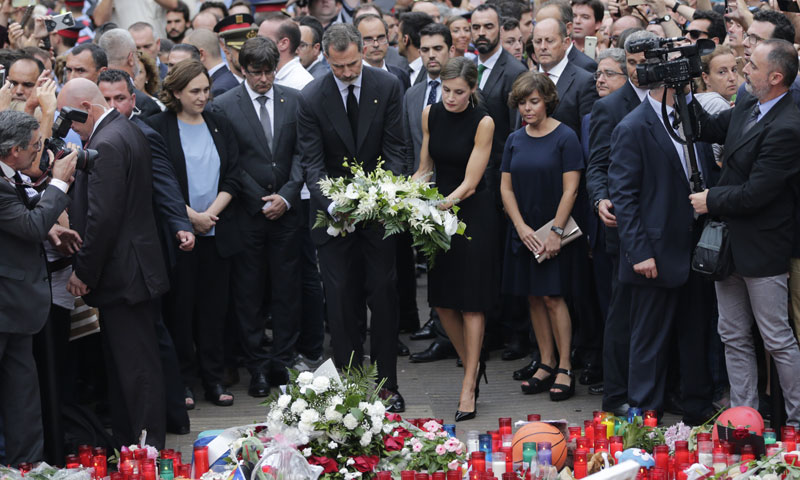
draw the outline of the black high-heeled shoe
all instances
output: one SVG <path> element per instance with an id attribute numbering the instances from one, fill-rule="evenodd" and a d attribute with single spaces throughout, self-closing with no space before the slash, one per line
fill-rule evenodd
<path id="1" fill-rule="evenodd" d="M 556 392 L 550 391 L 550 397 L 551 401 L 561 401 L 569 399 L 574 395 L 575 389 L 575 380 L 574 373 L 570 370 L 559 368 L 556 370 L 558 374 L 566 374 L 570 379 L 569 385 L 561 384 L 554 384 L 550 387 L 559 390 Z"/>
<path id="2" fill-rule="evenodd" d="M 549 390 L 553 384 L 556 376 L 554 368 L 542 363 L 537 367 L 549 373 L 549 376 L 540 379 L 533 376 L 526 385 L 526 383 L 521 384 L 521 389 L 524 394 L 534 394 L 543 392 Z"/>

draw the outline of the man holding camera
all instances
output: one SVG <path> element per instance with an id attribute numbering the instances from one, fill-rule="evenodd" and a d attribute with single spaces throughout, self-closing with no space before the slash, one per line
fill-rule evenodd
<path id="1" fill-rule="evenodd" d="M 702 230 L 702 218 L 698 218 L 685 200 L 692 191 L 691 177 L 696 167 L 707 185 L 713 185 L 715 174 L 713 152 L 708 144 L 694 144 L 696 165 L 691 161 L 689 147 L 671 137 L 666 122 L 683 138 L 682 120 L 676 116 L 675 89 L 660 86 L 651 89 L 645 100 L 620 122 L 612 134 L 608 186 L 611 201 L 614 205 L 620 243 L 619 281 L 628 286 L 630 293 L 630 335 L 628 385 L 628 401 L 631 407 L 656 410 L 661 416 L 665 393 L 670 340 L 674 335 L 677 340 L 679 355 L 681 404 L 684 424 L 700 425 L 713 415 L 710 376 L 705 358 L 710 315 L 703 279 L 690 269 L 691 254 Z M 690 80 L 687 76 L 672 82 L 687 85 Z M 666 100 L 667 118 L 662 117 L 662 104 Z M 628 51 L 636 51 L 630 44 L 626 42 Z M 638 81 L 643 81 L 643 74 L 638 72 Z"/>
<path id="2" fill-rule="evenodd" d="M 53 178 L 36 203 L 29 199 L 19 171 L 27 170 L 37 158 L 43 142 L 38 123 L 33 117 L 22 112 L 4 111 L 0 113 L 0 206 L 0 344 L 0 415 L 4 420 L 4 431 L 6 438 L 6 462 L 11 465 L 43 460 L 43 438 L 39 386 L 32 350 L 32 337 L 45 325 L 50 307 L 50 286 L 42 243 L 60 215 L 71 202 L 66 192 L 75 170 L 77 156 L 73 153 L 53 162 Z"/>
<path id="3" fill-rule="evenodd" d="M 58 108 L 70 107 L 86 111 L 89 115 L 84 123 L 74 122 L 72 128 L 82 139 L 85 147 L 97 150 L 98 158 L 89 172 L 79 169 L 76 176 L 70 220 L 83 239 L 83 245 L 75 257 L 74 269 L 67 288 L 74 296 L 83 296 L 86 303 L 99 308 L 102 338 L 106 355 L 113 434 L 119 446 L 136 443 L 143 429 L 147 429 L 147 444 L 163 449 L 165 437 L 164 385 L 154 324 L 158 315 L 158 298 L 168 290 L 168 281 L 155 224 L 152 203 L 152 157 L 147 139 L 137 127 L 116 110 L 109 107 L 97 85 L 86 79 L 76 78 L 66 83 L 58 98 Z"/>
<path id="4" fill-rule="evenodd" d="M 731 405 L 758 408 L 758 398 L 756 356 L 752 334 L 752 323 L 756 322 L 766 350 L 775 362 L 786 405 L 787 424 L 797 426 L 800 422 L 800 378 L 795 371 L 800 361 L 800 351 L 789 324 L 787 303 L 788 291 L 787 279 L 795 232 L 795 193 L 800 166 L 796 153 L 800 150 L 800 115 L 789 92 L 798 72 L 797 52 L 789 42 L 779 39 L 760 40 L 753 50 L 743 71 L 750 96 L 737 102 L 734 108 L 711 116 L 697 106 L 702 140 L 725 145 L 722 170 L 717 186 L 689 196 L 696 212 L 720 217 L 727 223 L 734 272 L 716 284 L 719 314 L 718 332 L 725 347 L 726 362 L 731 382 L 730 389 Z"/>

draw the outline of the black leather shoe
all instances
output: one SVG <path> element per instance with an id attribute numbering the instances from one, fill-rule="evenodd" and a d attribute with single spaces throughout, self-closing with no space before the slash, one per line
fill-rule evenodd
<path id="1" fill-rule="evenodd" d="M 248 390 L 248 395 L 255 397 L 265 397 L 269 395 L 270 386 L 267 380 L 266 375 L 262 372 L 258 372 L 252 374 Z"/>
<path id="2" fill-rule="evenodd" d="M 410 352 L 410 351 L 407 345 L 405 345 L 402 341 L 398 339 L 397 346 L 397 355 L 400 356 L 409 356 Z"/>
<path id="3" fill-rule="evenodd" d="M 584 369 L 581 374 L 579 378 L 579 383 L 582 385 L 591 385 L 599 383 L 603 381 L 602 372 L 600 368 L 596 365 L 590 362 Z"/>
<path id="4" fill-rule="evenodd" d="M 270 369 L 268 375 L 268 384 L 277 386 L 281 385 L 287 385 L 289 382 L 289 376 L 288 371 L 285 367 L 273 365 Z"/>
<path id="5" fill-rule="evenodd" d="M 513 340 L 508 344 L 506 348 L 503 352 L 501 356 L 502 360 L 506 361 L 510 361 L 520 359 L 526 357 L 530 352 L 530 348 L 525 346 L 521 341 L 517 340 Z"/>
<path id="6" fill-rule="evenodd" d="M 233 405 L 234 399 L 232 398 L 224 400 L 220 398 L 224 395 L 232 397 L 234 396 L 228 391 L 220 384 L 216 384 L 205 389 L 205 398 L 209 401 L 215 405 L 224 407 Z"/>
<path id="7" fill-rule="evenodd" d="M 173 434 L 181 435 L 185 435 L 190 433 L 190 425 L 186 424 L 178 425 L 177 426 L 167 424 L 167 432 Z"/>
<path id="8" fill-rule="evenodd" d="M 433 330 L 434 326 L 434 320 L 430 319 L 418 330 L 410 335 L 410 340 L 420 340 L 431 339 L 435 338 L 435 334 Z"/>
<path id="9" fill-rule="evenodd" d="M 598 383 L 600 384 L 590 386 L 588 389 L 588 393 L 591 395 L 603 395 L 604 393 L 604 384 L 602 383 Z"/>
<path id="10" fill-rule="evenodd" d="M 527 380 L 533 377 L 536 371 L 539 367 L 539 360 L 533 360 L 528 364 L 524 367 L 513 372 L 513 379 L 519 381 Z"/>
<path id="11" fill-rule="evenodd" d="M 405 411 L 405 402 L 403 397 L 399 392 L 390 390 L 386 388 L 382 388 L 379 393 L 379 397 L 387 402 L 386 410 L 387 412 L 396 413 L 401 413 Z"/>
<path id="12" fill-rule="evenodd" d="M 411 354 L 409 358 L 410 362 L 415 363 L 424 363 L 436 361 L 454 357 L 455 355 L 455 351 L 453 347 L 438 340 L 432 342 L 427 349 L 421 352 Z"/>

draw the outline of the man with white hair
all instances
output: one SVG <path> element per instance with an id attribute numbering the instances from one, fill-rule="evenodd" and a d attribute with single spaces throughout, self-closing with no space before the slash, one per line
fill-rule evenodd
<path id="1" fill-rule="evenodd" d="M 108 60 L 108 68 L 122 70 L 129 74 L 133 80 L 138 72 L 137 53 L 137 46 L 131 34 L 125 29 L 118 28 L 110 30 L 103 35 L 100 40 L 99 45 L 106 53 Z M 141 112 L 140 115 L 143 118 L 162 112 L 157 103 L 153 100 L 145 93 L 137 89 L 136 92 L 136 108 Z"/>

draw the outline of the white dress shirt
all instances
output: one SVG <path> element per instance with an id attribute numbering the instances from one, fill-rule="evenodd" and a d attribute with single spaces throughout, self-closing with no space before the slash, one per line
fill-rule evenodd
<path id="1" fill-rule="evenodd" d="M 421 56 L 409 63 L 409 68 L 411 71 L 409 76 L 410 78 L 410 85 L 414 85 L 417 78 L 423 67 L 423 62 Z"/>
<path id="2" fill-rule="evenodd" d="M 438 76 L 436 79 L 431 78 L 430 75 L 427 75 L 425 95 L 423 101 L 423 107 L 428 105 L 427 104 L 431 89 L 430 81 L 435 80 L 438 82 L 436 94 L 436 102 L 441 101 L 442 89 L 442 85 L 441 80 Z"/>
<path id="3" fill-rule="evenodd" d="M 352 85 L 354 86 L 354 95 L 358 103 L 360 103 L 360 93 L 363 74 L 360 74 L 353 82 L 349 83 L 345 83 L 340 80 L 335 76 L 333 77 L 342 97 L 343 102 L 346 111 L 347 105 L 347 99 L 349 91 L 349 86 Z"/>
<path id="4" fill-rule="evenodd" d="M 309 83 L 314 80 L 314 77 L 301 65 L 299 57 L 295 56 L 292 60 L 288 62 L 279 69 L 275 76 L 275 84 L 301 90 Z"/>
<path id="5" fill-rule="evenodd" d="M 210 69 L 209 68 L 208 73 L 209 77 L 212 77 L 216 72 L 222 68 L 226 64 L 223 62 L 221 62 L 216 65 Z"/>
<path id="6" fill-rule="evenodd" d="M 382 70 L 390 73 L 387 66 L 385 61 L 382 61 L 382 65 L 378 68 Z M 373 68 L 377 68 L 379 67 L 374 67 L 367 62 L 366 60 L 362 59 L 362 65 L 365 66 Z"/>
<path id="7" fill-rule="evenodd" d="M 272 87 L 271 89 L 264 94 L 267 98 L 265 105 L 270 118 L 270 127 L 274 136 L 274 93 Z M 250 85 L 246 82 L 244 82 L 248 95 L 249 95 L 257 116 L 261 120 L 260 112 L 261 104 L 257 99 L 258 97 L 263 96 L 251 89 Z"/>
<path id="8" fill-rule="evenodd" d="M 628 81 L 633 88 L 639 99 L 641 103 L 642 102 L 644 101 L 645 97 L 648 97 L 649 89 L 637 87 L 629 78 Z"/>
<path id="9" fill-rule="evenodd" d="M 568 58 L 566 53 L 563 58 L 552 68 L 548 71 L 545 71 L 542 67 L 540 63 L 539 68 L 539 73 L 546 73 L 556 86 L 562 74 L 568 63 Z"/>
<path id="10" fill-rule="evenodd" d="M 495 53 L 484 62 L 482 62 L 479 57 L 478 64 L 479 68 L 482 64 L 486 67 L 482 74 L 480 83 L 479 88 L 483 89 L 490 75 L 493 68 L 503 51 L 502 47 L 499 47 Z"/>
<path id="11" fill-rule="evenodd" d="M 662 108 L 662 103 L 655 99 L 650 94 L 647 97 L 661 124 L 674 146 L 679 157 L 685 174 L 688 180 L 691 175 L 689 160 L 686 156 L 688 151 L 683 144 L 676 141 L 669 133 L 666 126 L 663 125 Z M 672 124 L 674 108 L 668 105 L 665 107 L 671 124 Z M 697 166 L 702 175 L 703 172 L 701 162 L 699 161 L 700 157 L 697 150 L 697 146 L 695 144 L 695 157 L 698 159 Z"/>

